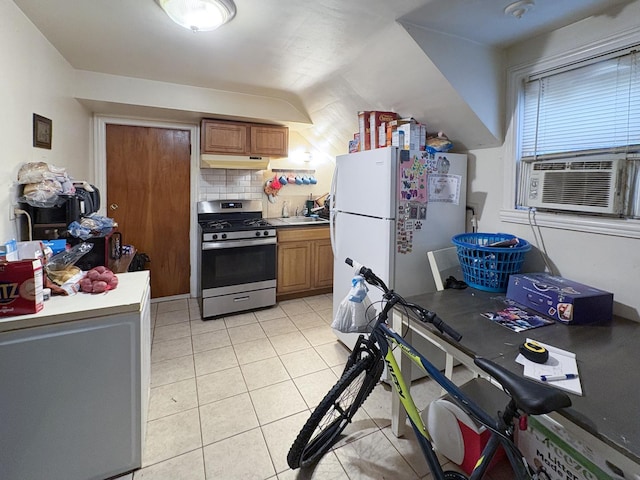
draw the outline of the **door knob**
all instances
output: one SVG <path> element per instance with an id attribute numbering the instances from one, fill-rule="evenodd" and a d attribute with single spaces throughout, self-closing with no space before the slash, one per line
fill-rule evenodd
<path id="1" fill-rule="evenodd" d="M 111 211 L 112 210 L 116 210 L 118 209 L 118 205 L 114 203 L 113 202 L 110 206 Z"/>

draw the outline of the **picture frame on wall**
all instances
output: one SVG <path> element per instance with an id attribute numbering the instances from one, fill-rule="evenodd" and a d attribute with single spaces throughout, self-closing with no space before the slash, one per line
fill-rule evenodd
<path id="1" fill-rule="evenodd" d="M 52 120 L 34 113 L 33 116 L 33 146 L 40 148 L 51 149 L 52 141 Z"/>

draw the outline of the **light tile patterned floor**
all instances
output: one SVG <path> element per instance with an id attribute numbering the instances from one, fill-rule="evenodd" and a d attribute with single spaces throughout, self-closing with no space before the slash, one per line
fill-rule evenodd
<path id="1" fill-rule="evenodd" d="M 153 336 L 149 417 L 142 469 L 133 473 L 134 480 L 193 480 L 390 479 L 429 479 L 430 475 L 412 434 L 406 438 L 396 438 L 390 431 L 390 388 L 384 384 L 378 385 L 345 432 L 345 438 L 310 471 L 291 471 L 286 464 L 286 455 L 292 442 L 314 407 L 336 381 L 349 352 L 335 338 L 331 331 L 331 295 L 322 295 L 280 303 L 272 308 L 202 322 L 196 300 L 175 300 L 152 304 L 152 330 Z M 428 379 L 415 382 L 412 391 L 420 409 L 439 396 L 439 388 Z M 470 376 L 468 371 L 455 372 L 461 382 Z M 498 475 L 493 478 L 510 478 Z"/>

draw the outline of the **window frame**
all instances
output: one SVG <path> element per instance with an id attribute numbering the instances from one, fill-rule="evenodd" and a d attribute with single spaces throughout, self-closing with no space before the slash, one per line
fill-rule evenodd
<path id="1" fill-rule="evenodd" d="M 587 44 L 577 48 L 562 52 L 527 63 L 510 67 L 507 71 L 507 130 L 504 147 L 504 167 L 503 204 L 500 213 L 500 220 L 507 223 L 529 224 L 532 219 L 528 208 L 516 208 L 517 194 L 520 141 L 519 131 L 522 125 L 522 108 L 520 108 L 524 91 L 523 87 L 525 79 L 543 72 L 562 68 L 628 48 L 640 42 L 640 28 L 628 32 Z M 568 212 L 551 212 L 535 211 L 535 223 L 539 226 L 640 239 L 640 219 L 628 219 L 585 215 Z"/>

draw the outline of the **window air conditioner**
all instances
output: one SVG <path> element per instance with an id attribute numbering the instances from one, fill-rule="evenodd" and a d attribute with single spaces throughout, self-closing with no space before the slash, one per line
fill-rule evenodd
<path id="1" fill-rule="evenodd" d="M 524 165 L 529 174 L 525 184 L 526 188 L 525 200 L 528 207 L 589 213 L 616 215 L 623 215 L 624 203 L 623 193 L 626 161 L 625 155 L 601 155 L 571 159 L 545 160 L 532 161 Z"/>

